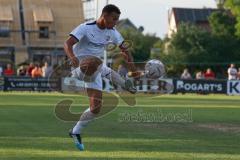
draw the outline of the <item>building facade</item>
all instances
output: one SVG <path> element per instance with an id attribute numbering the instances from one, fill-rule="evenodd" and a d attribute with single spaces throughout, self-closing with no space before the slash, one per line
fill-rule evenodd
<path id="1" fill-rule="evenodd" d="M 64 0 L 0 0 L 0 65 L 3 65 L 7 63 L 15 63 L 16 65 L 20 64 L 24 62 L 35 62 L 42 63 L 46 62 L 53 63 L 61 62 L 61 61 L 65 56 L 63 49 L 63 44 L 67 37 L 70 31 L 79 24 L 84 22 L 83 4 L 81 0 L 72 0 L 68 1 Z"/>

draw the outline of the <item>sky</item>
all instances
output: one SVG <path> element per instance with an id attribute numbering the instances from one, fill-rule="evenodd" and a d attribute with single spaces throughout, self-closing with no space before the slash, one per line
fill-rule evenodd
<path id="1" fill-rule="evenodd" d="M 117 5 L 120 9 L 122 13 L 120 19 L 127 18 L 129 18 L 137 27 L 142 26 L 143 26 L 145 30 L 144 32 L 147 33 L 154 33 L 159 37 L 163 38 L 167 33 L 168 27 L 168 10 L 174 7 L 198 8 L 204 8 L 202 7 L 212 8 L 216 8 L 216 4 L 215 0 L 109 0 L 109 4 L 113 4 Z M 106 3 L 106 1 L 104 0 L 99 0 L 99 13 Z"/>

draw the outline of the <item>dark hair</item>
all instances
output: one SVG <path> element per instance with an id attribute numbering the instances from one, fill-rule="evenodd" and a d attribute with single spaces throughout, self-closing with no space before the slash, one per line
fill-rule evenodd
<path id="1" fill-rule="evenodd" d="M 107 5 L 103 8 L 102 13 L 110 13 L 114 12 L 118 14 L 122 14 L 121 13 L 120 9 L 116 6 L 112 4 L 108 4 L 110 5 Z"/>

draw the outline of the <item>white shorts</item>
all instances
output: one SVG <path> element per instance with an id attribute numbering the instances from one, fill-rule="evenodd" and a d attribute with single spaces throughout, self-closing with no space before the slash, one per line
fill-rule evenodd
<path id="1" fill-rule="evenodd" d="M 77 68 L 72 70 L 71 73 L 72 71 L 72 77 L 73 77 L 85 82 L 85 86 L 83 87 L 88 88 L 99 90 L 101 91 L 103 90 L 102 77 L 110 78 L 111 74 L 111 68 L 107 67 L 104 63 L 103 65 L 101 65 L 98 72 L 94 73 L 94 75 L 90 77 L 85 76 L 84 73 L 81 72 L 80 67 Z"/>

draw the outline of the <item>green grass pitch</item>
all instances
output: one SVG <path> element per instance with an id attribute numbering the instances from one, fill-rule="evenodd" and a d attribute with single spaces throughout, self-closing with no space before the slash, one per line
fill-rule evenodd
<path id="1" fill-rule="evenodd" d="M 75 124 L 72 122 L 65 122 L 58 119 L 54 113 L 54 108 L 57 103 L 63 99 L 73 99 L 74 103 L 72 109 L 73 112 L 81 111 L 87 107 L 87 98 L 83 96 L 71 95 L 66 95 L 58 93 L 38 93 L 18 92 L 6 93 L 0 92 L 0 160 L 107 160 L 240 160 L 240 97 L 236 96 L 216 95 L 164 95 L 160 96 L 154 95 L 137 95 L 137 105 L 134 107 L 127 106 L 122 100 L 114 111 L 93 122 L 84 130 L 83 139 L 85 146 L 85 151 L 81 152 L 76 149 L 71 138 L 68 137 L 68 130 Z"/>

